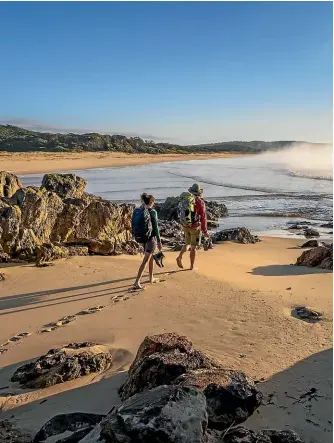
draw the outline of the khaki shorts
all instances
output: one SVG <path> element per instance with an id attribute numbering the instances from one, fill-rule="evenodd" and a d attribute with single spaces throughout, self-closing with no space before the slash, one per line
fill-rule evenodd
<path id="1" fill-rule="evenodd" d="M 199 228 L 197 228 L 183 227 L 185 235 L 185 239 L 186 245 L 199 246 L 201 242 L 201 229 Z"/>

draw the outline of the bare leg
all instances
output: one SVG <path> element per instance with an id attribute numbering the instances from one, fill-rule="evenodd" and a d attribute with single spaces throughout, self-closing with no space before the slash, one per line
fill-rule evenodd
<path id="1" fill-rule="evenodd" d="M 194 266 L 196 255 L 196 245 L 191 245 L 190 254 L 190 269 L 193 270 L 194 270 Z"/>
<path id="2" fill-rule="evenodd" d="M 178 257 L 177 257 L 176 261 L 179 268 L 183 269 L 182 258 L 184 253 L 188 250 L 188 246 L 186 245 L 184 245 L 181 250 Z"/>
<path id="3" fill-rule="evenodd" d="M 138 272 L 137 277 L 134 284 L 134 288 L 141 289 L 143 289 L 140 282 L 141 278 L 146 267 L 148 261 L 149 261 L 151 254 L 146 252 L 144 255 L 144 257 L 142 263 L 139 268 Z M 152 267 L 152 271 L 153 273 L 153 269 Z"/>
<path id="4" fill-rule="evenodd" d="M 157 281 L 153 276 L 154 265 L 154 261 L 153 256 L 152 254 L 149 260 L 149 279 L 150 283 L 153 283 Z"/>

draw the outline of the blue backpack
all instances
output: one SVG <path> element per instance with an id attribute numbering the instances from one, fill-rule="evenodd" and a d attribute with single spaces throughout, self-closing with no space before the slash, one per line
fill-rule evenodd
<path id="1" fill-rule="evenodd" d="M 142 206 L 135 209 L 133 213 L 132 220 L 132 232 L 137 242 L 143 244 L 147 243 L 152 237 L 153 229 L 150 212 L 149 209 L 144 206 Z"/>

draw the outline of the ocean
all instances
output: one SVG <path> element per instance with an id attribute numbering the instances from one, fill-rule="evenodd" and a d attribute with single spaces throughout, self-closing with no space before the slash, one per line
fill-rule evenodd
<path id="1" fill-rule="evenodd" d="M 287 230 L 288 223 L 296 221 L 309 221 L 320 233 L 322 238 L 332 238 L 332 228 L 322 228 L 318 225 L 333 220 L 333 181 L 331 163 L 314 167 L 314 161 L 308 166 L 299 159 L 296 165 L 285 160 L 285 151 L 278 153 L 219 159 L 185 161 L 126 167 L 92 169 L 71 171 L 88 180 L 87 192 L 118 202 L 128 202 L 139 203 L 140 194 L 145 191 L 153 194 L 159 202 L 167 197 L 179 195 L 196 181 L 204 188 L 204 199 L 215 200 L 225 203 L 229 212 L 229 216 L 220 220 L 220 229 L 244 226 L 259 235 L 286 237 L 300 237 L 295 233 Z M 43 175 L 35 174 L 22 177 L 23 184 L 40 186 Z"/>

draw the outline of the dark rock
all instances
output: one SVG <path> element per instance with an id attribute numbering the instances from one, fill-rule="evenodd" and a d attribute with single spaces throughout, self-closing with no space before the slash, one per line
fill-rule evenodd
<path id="1" fill-rule="evenodd" d="M 215 443 L 279 443 L 303 443 L 303 442 L 296 433 L 290 430 L 263 430 L 258 433 L 240 426 L 239 427 L 233 428 L 229 430 L 225 433 L 224 432 L 218 436 L 218 434 L 213 434 L 213 438 L 216 436 Z"/>
<path id="2" fill-rule="evenodd" d="M 80 443 L 85 436 L 91 432 L 94 428 L 94 426 L 88 426 L 90 427 L 86 427 L 74 432 L 69 436 L 56 441 L 55 443 Z"/>
<path id="3" fill-rule="evenodd" d="M 5 171 L 0 171 L 0 197 L 4 197 L 9 198 L 13 196 L 18 189 L 22 188 L 22 184 L 20 179 L 16 176 L 15 175 Z"/>
<path id="4" fill-rule="evenodd" d="M 303 252 L 297 259 L 296 265 L 300 266 L 317 267 L 324 269 L 333 270 L 333 245 L 320 246 L 310 249 Z"/>
<path id="5" fill-rule="evenodd" d="M 24 388 L 44 388 L 75 379 L 88 374 L 102 371 L 108 368 L 112 361 L 112 356 L 109 351 L 105 346 L 88 343 L 72 343 L 62 348 L 52 349 L 46 354 L 42 356 L 35 361 L 24 365 L 17 369 L 11 379 L 14 382 L 19 382 Z"/>
<path id="6" fill-rule="evenodd" d="M 161 385 L 168 384 L 172 384 L 177 377 L 191 370 L 202 368 L 214 368 L 216 363 L 211 359 L 199 351 L 194 350 L 189 353 L 180 352 L 177 348 L 175 350 L 163 353 L 156 353 L 142 358 L 132 367 L 132 371 L 127 380 L 122 386 L 119 391 L 120 396 L 124 400 L 137 393 Z"/>
<path id="7" fill-rule="evenodd" d="M 323 228 L 331 228 L 332 230 L 333 226 L 333 222 L 327 222 L 329 223 L 321 224 L 320 227 Z"/>
<path id="8" fill-rule="evenodd" d="M 105 416 L 105 415 L 94 414 L 81 412 L 76 412 L 70 413 L 56 415 L 45 424 L 41 428 L 36 435 L 32 443 L 37 443 L 42 442 L 49 438 L 49 437 L 62 434 L 68 431 L 72 432 L 83 431 L 80 438 L 83 438 L 90 431 L 92 426 L 94 426 L 100 422 Z M 64 440 L 57 440 L 60 441 L 70 442 L 74 439 L 70 440 L 62 439 Z M 78 433 L 76 437 L 80 436 Z"/>
<path id="9" fill-rule="evenodd" d="M 270 439 L 266 436 L 261 433 L 257 433 L 251 430 L 247 429 L 243 427 L 238 427 L 228 430 L 227 432 L 225 431 L 220 434 L 214 434 L 215 437 L 214 442 L 217 443 L 272 443 Z"/>
<path id="10" fill-rule="evenodd" d="M 123 403 L 120 407 L 105 418 L 82 442 L 97 443 L 97 442 L 130 443 L 136 442 L 141 443 L 206 443 L 206 434 L 207 420 L 206 403 L 204 394 L 194 388 L 170 386 L 160 386 L 133 396 Z"/>
<path id="11" fill-rule="evenodd" d="M 253 244 L 261 240 L 256 236 L 252 235 L 248 229 L 244 227 L 241 228 L 227 229 L 217 232 L 212 235 L 212 239 L 213 243 L 216 243 L 224 241 L 235 241 L 240 243 L 247 244 L 251 243 Z"/>
<path id="12" fill-rule="evenodd" d="M 308 229 L 304 229 L 304 235 L 306 238 L 311 237 L 319 237 L 320 235 L 318 231 L 314 229 L 310 228 L 306 228 Z"/>
<path id="13" fill-rule="evenodd" d="M 63 199 L 74 198 L 80 198 L 84 193 L 87 181 L 82 178 L 77 176 L 74 174 L 47 174 L 43 176 L 42 187 L 48 190 L 55 193 Z"/>
<path id="14" fill-rule="evenodd" d="M 264 430 L 260 432 L 269 438 L 271 443 L 303 443 L 303 442 L 300 438 L 294 431 L 290 430 Z"/>
<path id="15" fill-rule="evenodd" d="M 3 443 L 32 443 L 32 439 L 30 435 L 26 433 L 21 430 L 14 428 L 12 424 L 9 420 L 0 420 L 0 442 Z"/>
<path id="16" fill-rule="evenodd" d="M 145 337 L 138 350 L 135 358 L 132 364 L 129 369 L 129 374 L 131 374 L 139 361 L 143 358 L 151 355 L 157 353 L 163 353 L 178 350 L 183 353 L 191 353 L 193 350 L 193 345 L 189 338 L 185 336 L 181 336 L 176 333 L 162 333 L 164 334 L 150 335 Z"/>
<path id="17" fill-rule="evenodd" d="M 221 368 L 215 369 L 201 369 L 189 372 L 182 375 L 173 382 L 175 384 L 194 387 L 203 391 L 206 398 L 209 423 L 210 428 L 222 430 L 227 428 L 234 423 L 236 424 L 245 421 L 260 406 L 262 399 L 262 395 L 255 385 L 254 381 L 247 377 L 244 373 L 237 371 L 229 370 Z"/>
<path id="18" fill-rule="evenodd" d="M 314 310 L 304 306 L 297 306 L 299 307 L 295 307 L 292 311 L 292 316 L 293 316 L 302 320 L 313 323 L 317 322 L 323 319 L 323 313 Z"/>
<path id="19" fill-rule="evenodd" d="M 323 242 L 318 240 L 308 240 L 299 247 L 302 248 L 310 248 L 322 246 L 326 246 L 327 245 Z"/>
<path id="20" fill-rule="evenodd" d="M 160 336 L 147 337 L 139 350 L 136 358 L 130 368 L 128 378 L 119 391 L 121 398 L 126 399 L 139 392 L 161 385 L 165 385 L 172 384 L 177 377 L 189 371 L 202 368 L 205 369 L 211 369 L 219 366 L 218 362 L 199 351 L 192 348 L 191 343 L 186 337 L 182 337 L 175 334 L 163 334 Z M 161 350 L 154 352 L 155 349 Z"/>

